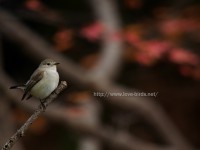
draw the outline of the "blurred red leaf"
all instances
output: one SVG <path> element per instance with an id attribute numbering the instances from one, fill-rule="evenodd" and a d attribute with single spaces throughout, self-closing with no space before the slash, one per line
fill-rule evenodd
<path id="1" fill-rule="evenodd" d="M 179 48 L 175 48 L 177 49 L 172 49 L 174 50 L 170 51 L 169 56 L 170 61 L 171 61 L 178 64 L 184 64 L 197 65 L 199 63 L 199 59 L 198 56 L 188 50 L 183 49 Z"/>
<path id="2" fill-rule="evenodd" d="M 193 71 L 193 67 L 192 69 L 191 66 L 186 65 L 182 65 L 182 67 L 181 65 L 179 70 L 182 75 L 187 77 L 192 75 Z"/>
<path id="3" fill-rule="evenodd" d="M 199 20 L 196 20 L 192 18 L 170 18 L 172 19 L 167 19 L 163 21 L 160 25 L 160 29 L 162 33 L 166 36 L 173 37 L 178 37 L 182 35 L 184 33 L 188 33 L 192 32 L 197 31 L 200 29 L 199 22 Z"/>
<path id="4" fill-rule="evenodd" d="M 71 93 L 67 99 L 67 101 L 75 104 L 79 104 L 89 100 L 90 95 L 88 91 L 83 91 L 79 92 L 75 92 Z"/>
<path id="5" fill-rule="evenodd" d="M 135 34 L 130 32 L 126 32 L 124 35 L 124 40 L 131 45 L 134 45 L 135 43 L 139 43 L 141 40 L 138 34 Z"/>
<path id="6" fill-rule="evenodd" d="M 187 32 L 191 32 L 198 31 L 200 28 L 200 22 L 196 20 L 192 19 L 182 19 L 182 25 L 183 31 Z"/>
<path id="7" fill-rule="evenodd" d="M 139 25 L 131 25 L 126 28 L 128 29 L 125 29 L 125 32 L 123 34 L 124 41 L 131 45 L 131 46 L 135 46 L 136 44 L 140 44 L 142 41 L 141 37 L 143 33 L 142 32 L 141 26 Z"/>
<path id="8" fill-rule="evenodd" d="M 135 62 L 136 60 L 139 64 L 147 66 L 151 66 L 155 61 L 155 59 L 148 54 L 150 53 L 140 52 L 136 54 L 135 57 Z"/>
<path id="9" fill-rule="evenodd" d="M 183 32 L 183 30 L 182 25 L 183 25 L 180 19 L 176 18 L 173 18 L 165 20 L 159 25 L 161 31 L 164 35 L 172 37 L 176 37 L 182 34 Z"/>
<path id="10" fill-rule="evenodd" d="M 142 7 L 143 5 L 143 1 L 141 0 L 124 0 L 125 5 L 127 8 L 134 9 L 138 9 Z"/>
<path id="11" fill-rule="evenodd" d="M 128 37 L 131 43 L 135 48 L 136 49 L 132 49 L 127 52 L 128 51 L 124 51 L 128 54 L 125 55 L 128 60 L 132 59 L 136 61 L 141 64 L 149 66 L 150 65 L 151 65 L 159 59 L 163 57 L 163 55 L 167 53 L 170 49 L 171 48 L 171 44 L 168 42 L 160 40 L 155 40 L 143 41 L 138 38 L 138 36 L 133 36 L 133 34 L 130 34 L 130 37 L 129 35 L 125 37 Z M 131 52 L 131 51 L 135 51 L 136 52 Z M 140 42 L 135 42 L 138 41 Z M 133 56 L 130 56 L 131 55 Z"/>
<path id="12" fill-rule="evenodd" d="M 100 38 L 102 34 L 104 29 L 102 24 L 99 22 L 95 22 L 91 24 L 83 28 L 82 28 L 80 32 L 82 36 L 87 38 L 87 39 L 91 41 L 95 41 L 99 39 L 100 39 Z"/>
<path id="13" fill-rule="evenodd" d="M 135 61 L 136 50 L 132 48 L 127 48 L 123 51 L 123 55 L 126 61 L 130 61 L 131 62 Z"/>
<path id="14" fill-rule="evenodd" d="M 85 57 L 81 59 L 81 63 L 83 66 L 84 67 L 87 69 L 91 69 L 92 67 L 96 65 L 96 64 L 99 59 L 99 55 L 97 54 L 91 54 L 87 56 L 85 56 Z"/>
<path id="15" fill-rule="evenodd" d="M 200 80 L 200 68 L 198 66 L 197 68 L 193 70 L 193 74 L 192 75 L 194 79 L 199 80 Z"/>
<path id="16" fill-rule="evenodd" d="M 66 98 L 67 102 L 70 102 L 75 105 L 66 108 L 66 114 L 70 117 L 77 118 L 75 117 L 80 117 L 86 114 L 87 113 L 87 109 L 86 111 L 85 107 L 81 107 L 84 105 L 81 105 L 87 103 L 91 100 L 90 96 L 90 92 L 86 91 L 82 91 L 78 92 L 74 92 L 70 93 L 70 95 Z"/>
<path id="17" fill-rule="evenodd" d="M 151 57 L 155 59 L 159 59 L 160 58 L 169 50 L 170 50 L 171 44 L 167 42 L 158 40 L 150 40 L 152 41 L 147 41 L 145 42 L 145 46 L 143 47 L 145 47 L 144 51 L 148 52 Z"/>
<path id="18" fill-rule="evenodd" d="M 58 32 L 57 31 L 53 37 L 54 45 L 56 50 L 60 51 L 64 51 L 72 47 L 73 45 L 73 31 L 71 29 L 64 28 L 60 29 Z"/>
<path id="19" fill-rule="evenodd" d="M 191 77 L 196 80 L 200 80 L 200 69 L 197 65 L 197 67 L 192 67 L 188 65 L 181 65 L 179 70 L 182 75 L 187 77 Z"/>
<path id="20" fill-rule="evenodd" d="M 35 11 L 40 11 L 44 9 L 45 7 L 41 1 L 39 0 L 26 0 L 24 4 L 24 6 L 28 9 Z"/>
<path id="21" fill-rule="evenodd" d="M 87 110 L 81 107 L 76 106 L 78 107 L 74 106 L 74 108 L 72 105 L 71 107 L 66 109 L 66 114 L 71 117 L 74 118 L 79 117 L 77 118 L 81 117 L 86 114 Z"/>

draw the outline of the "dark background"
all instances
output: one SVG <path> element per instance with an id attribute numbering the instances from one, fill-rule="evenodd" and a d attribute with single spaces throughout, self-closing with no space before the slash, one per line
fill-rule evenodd
<path id="1" fill-rule="evenodd" d="M 133 88 L 146 92 L 159 92 L 158 97 L 149 99 L 155 101 L 164 110 L 171 121 L 191 145 L 196 148 L 200 148 L 200 121 L 199 117 L 200 111 L 200 69 L 199 65 L 200 25 L 200 4 L 198 0 L 176 0 L 172 1 L 146 0 L 119 0 L 114 2 L 118 12 L 117 16 L 121 23 L 120 29 L 113 38 L 119 38 L 123 43 L 123 47 L 121 55 L 121 65 L 118 66 L 119 71 L 112 80 L 116 84 L 129 88 Z M 94 68 L 100 58 L 103 45 L 101 40 L 104 29 L 94 12 L 95 7 L 89 1 L 67 0 L 69 1 L 60 0 L 56 1 L 50 0 L 0 0 L 0 8 L 5 10 L 17 18 L 24 25 L 51 44 L 55 52 L 86 70 Z M 166 144 L 161 137 L 159 131 L 156 131 L 156 127 L 143 118 L 137 111 L 130 111 L 108 103 L 103 99 L 94 97 L 92 94 L 94 90 L 86 85 L 79 85 L 79 82 L 74 82 L 71 78 L 60 71 L 62 79 L 67 79 L 70 85 L 64 94 L 62 94 L 60 100 L 54 103 L 66 107 L 66 111 L 81 117 L 87 109 L 81 105 L 94 100 L 97 105 L 101 105 L 101 111 L 98 116 L 99 123 L 111 129 L 115 132 L 125 131 L 130 134 L 142 139 L 142 140 L 162 145 Z M 85 149 L 80 143 L 87 139 L 87 134 L 71 129 L 63 124 L 43 116 L 30 128 L 27 134 L 21 141 L 22 149 L 46 149 L 50 150 L 57 149 Z M 5 35 L 1 30 L 0 36 L 1 50 L 1 71 L 5 73 L 18 83 L 22 83 L 26 82 L 33 71 L 38 66 L 40 58 L 36 59 L 24 51 L 30 51 Z M 5 141 L 19 127 L 25 122 L 30 113 L 11 100 L 2 104 L 9 108 L 14 124 L 13 131 L 0 141 Z M 101 142 L 95 145 L 97 149 L 122 149 L 105 142 Z M 20 104 L 29 103 L 29 101 L 25 101 Z M 16 98 L 20 101 L 20 97 Z M 9 88 L 10 85 L 5 85 Z"/>

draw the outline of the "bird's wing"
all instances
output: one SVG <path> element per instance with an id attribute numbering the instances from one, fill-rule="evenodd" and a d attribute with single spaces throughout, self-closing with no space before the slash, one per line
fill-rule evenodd
<path id="1" fill-rule="evenodd" d="M 24 90 L 25 85 L 14 85 L 16 86 L 11 86 L 10 89 L 20 89 Z"/>
<path id="2" fill-rule="evenodd" d="M 38 70 L 34 72 L 30 79 L 26 84 L 23 96 L 21 100 L 23 100 L 30 91 L 34 85 L 38 83 L 43 77 L 44 75 L 44 71 L 40 71 Z"/>
<path id="3" fill-rule="evenodd" d="M 31 98 L 32 97 L 31 93 L 26 99 L 27 100 Z"/>

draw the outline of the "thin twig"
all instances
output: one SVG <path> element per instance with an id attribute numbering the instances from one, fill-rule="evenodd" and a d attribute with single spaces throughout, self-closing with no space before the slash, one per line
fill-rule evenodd
<path id="1" fill-rule="evenodd" d="M 60 85 L 59 85 L 53 93 L 46 99 L 45 100 L 43 104 L 44 105 L 43 107 L 41 103 L 38 108 L 24 124 L 6 143 L 1 150 L 10 150 L 15 143 L 22 137 L 23 137 L 25 133 L 31 124 L 45 111 L 44 107 L 45 105 L 45 108 L 57 97 L 60 92 L 64 90 L 67 86 L 67 85 L 66 81 L 61 81 Z"/>
<path id="2" fill-rule="evenodd" d="M 1 119 L 0 128 L 0 136 L 1 134 L 0 141 L 0 145 L 2 145 L 6 142 L 5 141 L 4 139 L 8 138 L 15 130 L 15 125 L 16 125 L 14 120 L 13 117 L 12 111 L 10 107 L 9 106 L 10 102 L 8 101 L 8 97 L 2 93 L 0 93 L 1 100 L 0 103 L 0 121 Z M 15 147 L 15 150 L 24 150 L 24 148 L 22 144 L 23 143 L 18 142 Z"/>

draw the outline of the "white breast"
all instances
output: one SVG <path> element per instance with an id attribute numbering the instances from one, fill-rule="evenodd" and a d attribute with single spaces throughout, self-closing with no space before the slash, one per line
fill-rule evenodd
<path id="1" fill-rule="evenodd" d="M 45 71 L 44 74 L 43 78 L 32 88 L 30 94 L 31 92 L 31 95 L 37 98 L 42 99 L 46 98 L 47 97 L 57 88 L 59 81 L 59 76 L 57 71 L 55 70 L 47 70 L 49 71 Z"/>

